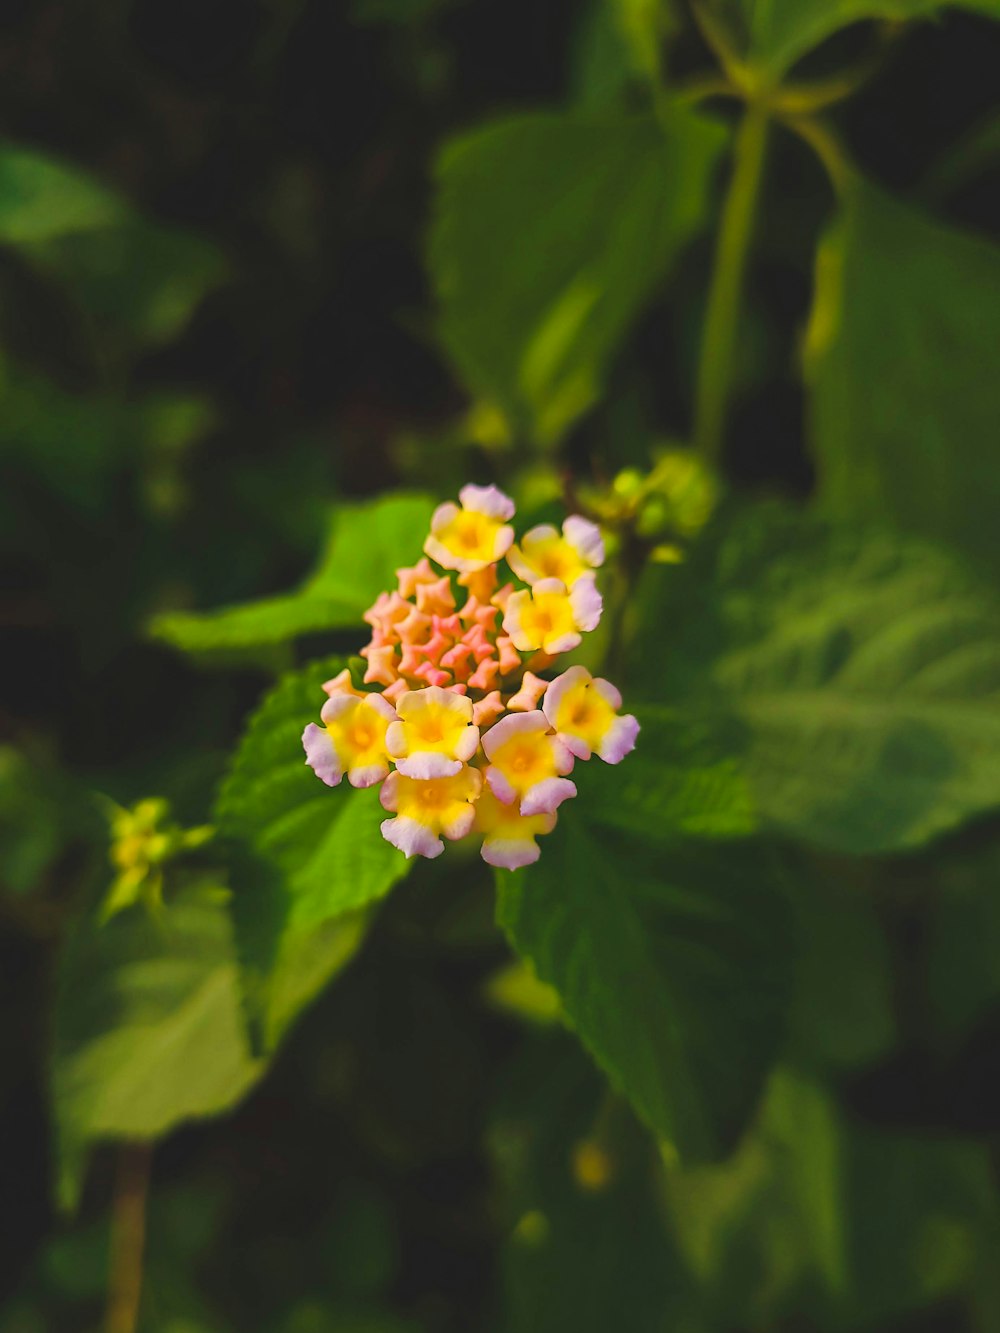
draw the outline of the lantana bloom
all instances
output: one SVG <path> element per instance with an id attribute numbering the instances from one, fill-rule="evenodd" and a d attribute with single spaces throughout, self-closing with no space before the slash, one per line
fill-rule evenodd
<path id="1" fill-rule="evenodd" d="M 554 812 L 563 800 L 576 795 L 575 784 L 564 776 L 572 770 L 574 761 L 571 751 L 551 730 L 548 720 L 541 710 L 511 714 L 499 720 L 484 736 L 483 747 L 489 763 L 485 774 L 486 782 L 500 801 L 506 804 L 516 803 L 522 815 Z"/>
<path id="2" fill-rule="evenodd" d="M 471 830 L 475 815 L 473 804 L 482 792 L 482 774 L 476 769 L 463 765 L 456 775 L 426 779 L 409 778 L 398 771 L 389 775 L 382 786 L 380 797 L 383 808 L 396 814 L 396 818 L 383 821 L 381 830 L 384 837 L 408 856 L 419 854 L 433 859 L 444 850 L 441 835 L 453 841 L 466 836 Z"/>
<path id="3" fill-rule="evenodd" d="M 529 816 L 521 814 L 516 804 L 506 804 L 499 800 L 487 786 L 476 801 L 474 831 L 483 836 L 481 855 L 486 862 L 495 867 L 514 870 L 539 860 L 540 849 L 536 840 L 538 835 L 549 833 L 555 826 L 557 818 L 555 812 L 544 812 Z"/>
<path id="4" fill-rule="evenodd" d="M 595 752 L 606 762 L 617 765 L 635 746 L 639 725 L 633 715 L 617 715 L 622 703 L 620 692 L 607 680 L 593 677 L 585 667 L 578 665 L 570 668 L 548 686 L 542 706 L 544 714 L 559 739 L 576 758 L 586 760 Z"/>
<path id="5" fill-rule="evenodd" d="M 460 772 L 464 764 L 474 756 L 479 747 L 479 730 L 473 721 L 473 702 L 466 696 L 433 685 L 424 689 L 405 693 L 398 699 L 395 710 L 398 720 L 391 723 L 386 733 L 386 747 L 400 772 L 410 778 L 423 779 L 454 776 Z"/>
<path id="6" fill-rule="evenodd" d="M 578 792 L 569 772 L 593 754 L 616 764 L 634 747 L 639 727 L 634 717 L 619 714 L 622 700 L 613 685 L 578 666 L 552 677 L 553 659 L 573 648 L 599 623 L 603 607 L 595 572 L 605 559 L 600 529 L 582 516 L 570 516 L 560 531 L 547 525 L 534 528 L 514 547 L 513 502 L 497 488 L 468 485 L 460 493 L 460 504 L 443 504 L 434 513 L 423 556 L 412 566 L 396 570 L 397 587 L 380 595 L 364 617 L 373 633 L 361 653 L 366 665 L 361 689 L 346 669 L 325 683 L 320 725 L 310 723 L 302 734 L 307 763 L 327 785 L 336 786 L 345 774 L 355 788 L 381 784 L 380 802 L 391 817 L 381 821 L 382 835 L 407 856 L 437 857 L 447 841 L 477 836 L 484 861 L 513 871 L 539 858 L 538 838 L 555 828 L 558 807 Z"/>
<path id="7" fill-rule="evenodd" d="M 365 788 L 379 783 L 389 774 L 390 768 L 386 745 L 386 731 L 396 717 L 395 709 L 381 696 L 375 693 L 359 695 L 342 692 L 331 695 L 323 706 L 320 714 L 324 727 L 308 724 L 302 736 L 308 764 L 327 786 L 337 786 L 345 773 L 351 786 Z"/>
<path id="8" fill-rule="evenodd" d="M 602 600 L 592 573 L 578 578 L 570 589 L 561 580 L 548 578 L 539 580 L 530 589 L 514 593 L 508 598 L 503 623 L 504 630 L 519 651 L 541 650 L 552 657 L 571 650 L 581 642 L 581 632 L 595 629 L 602 613 Z"/>
<path id="9" fill-rule="evenodd" d="M 561 534 L 553 525 L 539 525 L 529 530 L 519 544 L 512 545 L 507 555 L 507 562 L 516 574 L 528 584 L 533 585 L 543 579 L 557 579 L 570 589 L 578 578 L 600 567 L 605 559 L 604 543 L 597 525 L 575 514 L 564 521 Z"/>
<path id="10" fill-rule="evenodd" d="M 432 517 L 430 534 L 425 542 L 424 552 L 446 569 L 462 571 L 480 570 L 502 558 L 513 543 L 514 532 L 507 522 L 515 513 L 513 502 L 494 486 L 481 487 L 470 484 L 463 487 L 459 494 L 461 507 L 449 502 L 439 506 Z"/>

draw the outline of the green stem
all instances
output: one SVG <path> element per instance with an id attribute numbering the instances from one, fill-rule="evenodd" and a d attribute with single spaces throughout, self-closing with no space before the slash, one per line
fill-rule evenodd
<path id="1" fill-rule="evenodd" d="M 738 131 L 734 147 L 734 168 L 721 219 L 702 338 L 696 390 L 694 443 L 707 462 L 717 466 L 722 448 L 731 380 L 732 362 L 743 282 L 765 155 L 768 118 L 767 110 L 750 104 Z"/>
<path id="2" fill-rule="evenodd" d="M 105 1333 L 136 1333 L 141 1299 L 147 1210 L 153 1145 L 145 1142 L 123 1143 L 118 1152 L 117 1172 L 112 1207 L 110 1273 Z"/>

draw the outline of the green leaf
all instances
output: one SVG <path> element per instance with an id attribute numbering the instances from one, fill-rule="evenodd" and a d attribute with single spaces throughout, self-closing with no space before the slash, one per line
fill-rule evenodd
<path id="1" fill-rule="evenodd" d="M 690 111 L 675 109 L 662 119 L 523 114 L 454 140 L 439 159 L 437 211 L 429 259 L 442 308 L 441 332 L 449 352 L 472 391 L 499 408 L 514 426 L 545 442 L 554 442 L 599 395 L 606 366 L 639 310 L 653 298 L 678 253 L 704 223 L 712 170 L 726 137 L 722 127 Z"/>
<path id="2" fill-rule="evenodd" d="M 680 835 L 712 839 L 742 838 L 754 833 L 758 823 L 747 778 L 734 754 L 735 738 L 726 734 L 725 719 L 688 718 L 682 711 L 641 705 L 633 710 L 642 730 L 637 748 L 620 767 L 593 763 L 582 776 L 588 807 L 600 810 L 600 823 L 646 840 L 675 839 Z"/>
<path id="3" fill-rule="evenodd" d="M 84 397 L 66 392 L 51 382 L 17 366 L 0 364 L 0 387 L 5 408 L 0 418 L 0 461 L 15 475 L 22 470 L 38 477 L 65 502 L 78 509 L 95 508 L 106 502 L 111 476 L 117 471 L 145 463 L 148 475 L 158 455 L 174 455 L 205 432 L 212 414 L 204 400 L 189 396 L 155 394 L 125 402 L 120 396 L 93 394 Z"/>
<path id="4" fill-rule="evenodd" d="M 45 155 L 0 141 L 0 243 L 13 246 L 50 240 L 55 237 L 110 227 L 119 223 L 128 210 L 116 195 L 92 178 Z"/>
<path id="5" fill-rule="evenodd" d="M 977 1264 L 990 1263 L 996 1215 L 988 1153 L 983 1145 L 944 1137 L 882 1132 L 859 1125 L 839 1108 L 824 1085 L 785 1067 L 772 1077 L 757 1125 L 731 1160 L 718 1166 L 687 1169 L 667 1163 L 666 1195 L 679 1240 L 702 1287 L 712 1327 L 779 1327 L 792 1316 L 813 1328 L 871 1327 L 968 1287 Z"/>
<path id="6" fill-rule="evenodd" d="M 532 964 L 538 977 L 558 990 L 568 1019 L 604 1071 L 651 1127 L 686 1156 L 709 1156 L 729 1149 L 744 1125 L 780 1039 L 789 978 L 786 905 L 767 848 L 753 843 L 710 844 L 678 839 L 672 843 L 623 836 L 605 822 L 605 807 L 586 798 L 588 773 L 579 774 L 580 797 L 562 810 L 556 830 L 545 839 L 540 861 L 528 870 L 499 874 L 498 919 L 518 953 Z"/>
<path id="7" fill-rule="evenodd" d="M 860 181 L 848 194 L 841 218 L 821 249 L 810 342 L 811 436 L 819 469 L 822 501 L 832 514 L 890 519 L 909 532 L 948 542 L 980 561 L 994 574 L 999 570 L 994 518 L 1000 503 L 1000 462 L 990 445 L 1000 413 L 1000 389 L 992 350 L 1000 340 L 1000 248 L 928 219 Z"/>
<path id="8" fill-rule="evenodd" d="M 766 507 L 752 513 L 685 570 L 651 576 L 646 618 L 633 658 L 631 687 L 694 718 L 724 719 L 762 819 L 773 828 L 828 848 L 858 855 L 911 848 L 1000 804 L 1000 607 L 993 595 L 939 551 L 870 530 L 838 529 Z M 669 652 L 660 648 L 660 625 L 676 626 Z"/>
<path id="9" fill-rule="evenodd" d="M 334 791 L 325 786 L 305 764 L 300 735 L 307 723 L 316 719 L 325 697 L 320 686 L 343 666 L 341 660 L 327 660 L 285 677 L 267 697 L 251 720 L 219 798 L 216 818 L 222 834 L 236 843 L 233 858 L 234 914 L 250 1012 L 268 1049 L 275 1047 L 292 1021 L 354 952 L 364 932 L 360 910 L 386 894 L 407 872 L 410 863 L 379 834 L 383 817 L 376 789 L 356 790 L 344 783 Z"/>
<path id="10" fill-rule="evenodd" d="M 113 348 L 118 355 L 127 355 L 136 343 L 160 343 L 179 331 L 207 292 L 219 283 L 225 271 L 221 256 L 209 243 L 175 228 L 148 220 L 124 200 L 86 174 L 22 147 L 0 143 L 0 244 L 13 245 L 37 267 L 55 279 L 77 299 L 82 316 L 100 332 L 105 349 Z"/>
<path id="11" fill-rule="evenodd" d="M 749 66 L 759 76 L 774 84 L 797 61 L 840 29 L 863 20 L 902 22 L 930 18 L 947 7 L 947 0 L 762 0 L 698 0 L 707 30 L 727 52 Z M 1000 17 L 1000 3 L 996 0 L 956 0 L 957 7 L 974 10 L 991 17 Z"/>
<path id="12" fill-rule="evenodd" d="M 77 1198 L 85 1152 L 91 1142 L 110 1138 L 157 1139 L 185 1120 L 219 1114 L 237 1103 L 261 1073 L 261 1066 L 251 1059 L 242 1023 L 230 921 L 222 890 L 202 884 L 189 887 L 172 898 L 169 908 L 155 918 L 141 911 L 123 914 L 102 927 L 91 917 L 76 925 L 61 959 L 57 989 L 52 1080 L 53 1111 L 60 1148 L 59 1196 L 70 1207 Z"/>
<path id="13" fill-rule="evenodd" d="M 393 585 L 395 568 L 418 561 L 429 526 L 433 502 L 423 495 L 399 493 L 364 502 L 339 504 L 332 512 L 326 546 L 315 572 L 295 592 L 205 613 L 169 612 L 156 617 L 149 628 L 153 637 L 189 653 L 206 653 L 253 649 L 286 642 L 300 635 L 361 625 L 362 616 L 382 590 Z"/>
<path id="14" fill-rule="evenodd" d="M 23 898 L 40 889 L 60 857 L 74 838 L 88 831 L 88 822 L 100 827 L 96 816 L 89 822 L 81 798 L 82 794 L 65 774 L 31 760 L 12 746 L 0 744 L 0 892 Z"/>

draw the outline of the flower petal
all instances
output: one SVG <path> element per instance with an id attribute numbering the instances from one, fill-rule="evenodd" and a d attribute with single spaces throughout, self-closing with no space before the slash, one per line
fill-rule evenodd
<path id="1" fill-rule="evenodd" d="M 520 812 L 524 817 L 544 813 L 553 813 L 564 800 L 577 796 L 577 788 L 571 780 L 563 777 L 555 777 L 546 779 L 538 783 L 526 793 L 521 802 Z"/>
<path id="2" fill-rule="evenodd" d="M 483 487 L 470 483 L 461 488 L 459 495 L 462 506 L 467 510 L 482 513 L 506 522 L 514 516 L 515 506 L 511 498 L 493 484 Z"/>
<path id="3" fill-rule="evenodd" d="M 444 845 L 440 838 L 424 825 L 413 819 L 401 816 L 382 821 L 380 827 L 382 836 L 409 858 L 417 854 L 433 860 L 444 851 Z"/>
<path id="4" fill-rule="evenodd" d="M 339 784 L 344 773 L 338 755 L 326 730 L 314 723 L 310 723 L 304 729 L 302 740 L 306 755 L 306 763 L 326 785 L 333 787 Z"/>

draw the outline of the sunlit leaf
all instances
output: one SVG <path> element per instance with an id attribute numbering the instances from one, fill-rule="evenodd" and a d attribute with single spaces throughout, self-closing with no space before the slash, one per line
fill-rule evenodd
<path id="1" fill-rule="evenodd" d="M 1000 342 L 1000 249 L 923 216 L 860 181 L 848 195 L 841 218 L 820 253 L 818 286 L 810 342 L 811 430 L 825 506 L 836 514 L 894 520 L 901 528 L 950 543 L 997 571 L 998 566 L 994 519 L 1000 503 L 1000 458 L 993 444 L 1000 411 L 1000 381 L 995 373 L 993 348 Z"/>
<path id="2" fill-rule="evenodd" d="M 384 816 L 376 789 L 356 791 L 345 782 L 335 790 L 324 785 L 306 765 L 300 739 L 306 723 L 316 720 L 325 697 L 320 686 L 343 666 L 339 661 L 323 661 L 284 678 L 265 699 L 251 720 L 219 798 L 217 816 L 221 832 L 236 844 L 233 862 L 234 915 L 249 1004 L 267 1045 L 275 1045 L 289 1024 L 356 949 L 364 929 L 358 910 L 383 896 L 406 874 L 410 863 L 380 835 L 379 826 Z"/>
<path id="3" fill-rule="evenodd" d="M 639 310 L 655 296 L 673 260 L 704 222 L 712 168 L 726 139 L 722 127 L 692 112 L 675 110 L 667 119 L 523 114 L 452 141 L 440 158 L 438 199 L 431 245 L 431 266 L 442 308 L 441 329 L 447 348 L 472 391 L 500 408 L 512 423 L 543 441 L 555 440 L 598 397 L 606 365 Z"/>
<path id="4" fill-rule="evenodd" d="M 243 1027 L 230 921 L 222 891 L 208 885 L 196 885 L 177 894 L 163 914 L 154 918 L 142 910 L 123 914 L 102 927 L 91 918 L 76 925 L 63 955 L 58 978 L 52 1081 L 53 1109 L 60 1151 L 59 1195 L 64 1204 L 72 1204 L 78 1192 L 85 1150 L 91 1142 L 113 1138 L 156 1139 L 186 1120 L 218 1114 L 235 1105 L 257 1078 L 261 1068 L 250 1056 Z"/>
<path id="5" fill-rule="evenodd" d="M 990 592 L 939 551 L 873 531 L 823 526 L 768 507 L 751 516 L 687 570 L 656 574 L 632 666 L 634 688 L 693 717 L 726 719 L 758 812 L 771 827 L 838 851 L 865 853 L 913 847 L 1000 803 L 1000 606 Z M 660 646 L 660 624 L 675 625 L 669 650 Z"/>
<path id="6" fill-rule="evenodd" d="M 331 513 L 328 539 L 316 571 L 294 592 L 232 607 L 201 613 L 169 612 L 156 617 L 150 627 L 153 636 L 187 652 L 204 653 L 249 649 L 285 642 L 302 634 L 362 625 L 362 616 L 383 589 L 393 585 L 395 568 L 417 562 L 428 530 L 433 503 L 423 495 L 399 493 L 364 502 L 338 505 Z"/>

